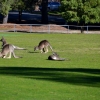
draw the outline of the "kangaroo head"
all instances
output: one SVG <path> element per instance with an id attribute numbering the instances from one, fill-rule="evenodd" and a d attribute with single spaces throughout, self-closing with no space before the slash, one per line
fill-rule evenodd
<path id="1" fill-rule="evenodd" d="M 38 46 L 35 46 L 34 49 L 34 51 L 39 50 Z"/>
<path id="2" fill-rule="evenodd" d="M 2 42 L 2 46 L 3 46 L 8 43 L 6 41 L 3 36 L 0 41 Z"/>
<path id="3" fill-rule="evenodd" d="M 4 37 L 2 37 L 0 41 L 2 42 L 5 41 Z"/>

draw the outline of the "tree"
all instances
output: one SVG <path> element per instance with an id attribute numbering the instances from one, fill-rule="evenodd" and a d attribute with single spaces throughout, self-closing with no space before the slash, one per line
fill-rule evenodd
<path id="1" fill-rule="evenodd" d="M 42 19 L 41 20 L 42 24 L 48 24 L 48 11 L 47 13 L 48 0 L 42 0 Z"/>
<path id="2" fill-rule="evenodd" d="M 19 12 L 19 22 L 21 22 L 22 12 L 25 8 L 25 4 L 23 0 L 15 0 L 13 4 L 12 5 L 12 9 L 20 11 Z"/>
<path id="3" fill-rule="evenodd" d="M 19 22 L 21 22 L 22 12 L 23 10 L 27 10 L 30 11 L 33 5 L 34 5 L 39 1 L 37 0 L 17 0 L 13 3 L 12 8 L 13 9 L 17 9 L 19 12 Z"/>
<path id="4" fill-rule="evenodd" d="M 11 11 L 11 5 L 13 2 L 13 0 L 0 0 L 0 12 L 3 16 L 3 24 L 6 24 L 8 20 L 8 15 L 10 9 Z"/>
<path id="5" fill-rule="evenodd" d="M 38 1 L 36 0 L 0 0 L 0 12 L 3 16 L 3 24 L 6 23 L 7 23 L 8 19 L 8 14 L 10 10 L 15 9 L 19 11 L 19 21 L 21 21 L 22 11 L 31 7 L 34 1 Z"/>
<path id="6" fill-rule="evenodd" d="M 100 0 L 61 0 L 61 15 L 65 18 L 67 22 L 77 22 L 79 24 L 84 26 L 84 24 L 93 23 L 99 23 L 100 21 Z M 81 32 L 83 32 L 83 29 L 81 29 Z"/>
<path id="7" fill-rule="evenodd" d="M 36 5 L 41 2 L 42 2 L 42 18 L 41 19 L 43 24 L 47 24 L 48 22 L 48 15 L 47 10 L 48 0 L 0 0 L 0 13 L 4 16 L 3 21 L 3 23 L 7 23 L 8 18 L 8 14 L 11 9 L 15 10 L 15 9 L 19 11 L 19 23 L 21 21 L 22 11 L 25 10 L 30 10 L 32 6 L 36 4 Z"/>

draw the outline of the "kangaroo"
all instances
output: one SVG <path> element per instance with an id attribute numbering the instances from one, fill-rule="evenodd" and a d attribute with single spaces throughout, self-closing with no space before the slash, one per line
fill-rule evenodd
<path id="1" fill-rule="evenodd" d="M 52 51 L 53 51 L 53 50 L 50 44 L 47 40 L 43 40 L 39 42 L 38 46 L 34 47 L 34 51 L 39 50 L 40 50 L 42 54 L 44 52 L 47 53 L 48 51 L 48 45 Z"/>
<path id="2" fill-rule="evenodd" d="M 6 44 L 8 43 L 6 41 L 3 36 L 1 40 L 0 40 L 2 43 L 2 47 Z"/>
<path id="3" fill-rule="evenodd" d="M 48 57 L 48 60 L 53 60 L 60 61 L 64 61 L 66 59 L 64 58 L 60 58 L 58 54 L 54 52 L 53 54 Z"/>
<path id="4" fill-rule="evenodd" d="M 2 49 L 0 53 L 0 57 L 4 58 L 11 58 L 11 56 L 12 54 L 14 58 L 19 58 L 21 57 L 17 57 L 14 52 L 15 48 L 17 50 L 27 50 L 25 48 L 21 48 L 13 45 L 12 44 L 8 44 L 4 38 L 2 36 L 2 39 L 0 40 L 2 43 Z M 7 57 L 8 53 L 10 55 Z"/>

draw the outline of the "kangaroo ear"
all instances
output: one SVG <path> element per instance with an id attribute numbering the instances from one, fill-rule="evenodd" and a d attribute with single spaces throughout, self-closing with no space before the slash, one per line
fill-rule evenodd
<path id="1" fill-rule="evenodd" d="M 34 46 L 34 52 L 36 50 L 36 46 Z"/>
<path id="2" fill-rule="evenodd" d="M 2 35 L 2 39 L 0 40 L 5 40 L 3 36 Z"/>
<path id="3" fill-rule="evenodd" d="M 1 41 L 5 38 L 2 37 L 0 40 Z"/>
<path id="4" fill-rule="evenodd" d="M 57 55 L 57 53 L 55 52 L 52 53 L 55 55 Z"/>

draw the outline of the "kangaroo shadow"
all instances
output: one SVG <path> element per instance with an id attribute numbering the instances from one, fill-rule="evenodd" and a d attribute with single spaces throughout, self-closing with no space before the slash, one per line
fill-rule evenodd
<path id="1" fill-rule="evenodd" d="M 38 52 L 30 51 L 27 53 L 40 53 Z"/>
<path id="2" fill-rule="evenodd" d="M 94 69 L 78 68 L 48 68 L 32 67 L 0 67 L 0 74 L 3 75 L 8 75 L 21 77 L 26 78 L 32 79 L 43 80 L 47 81 L 60 82 L 66 84 L 80 85 L 94 87 L 100 87 L 100 69 Z"/>

